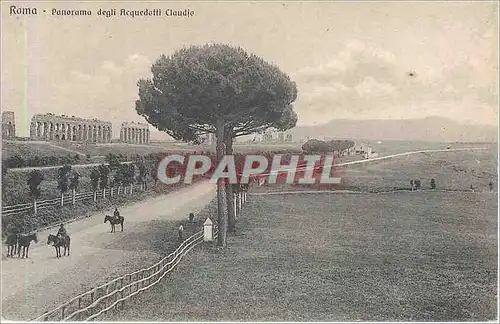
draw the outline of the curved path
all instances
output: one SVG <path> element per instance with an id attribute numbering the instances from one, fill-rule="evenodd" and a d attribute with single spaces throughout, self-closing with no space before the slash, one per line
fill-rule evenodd
<path id="1" fill-rule="evenodd" d="M 104 213 L 111 214 L 113 210 L 103 211 L 90 217 L 75 221 L 66 226 L 72 240 L 71 255 L 56 260 L 54 248 L 46 244 L 47 236 L 56 232 L 58 228 L 38 231 L 38 242 L 31 245 L 29 259 L 5 258 L 6 248 L 3 244 L 2 273 L 2 317 L 9 320 L 28 320 L 60 304 L 66 300 L 98 284 L 102 284 L 111 278 L 152 263 L 161 256 L 147 249 L 147 245 L 132 246 L 138 241 L 148 240 L 148 230 L 143 228 L 160 220 L 185 220 L 189 212 L 197 212 L 210 202 L 215 196 L 215 185 L 204 181 L 168 194 L 143 201 L 139 203 L 121 208 L 121 214 L 125 217 L 124 232 L 120 232 L 119 225 L 116 233 L 109 233 L 110 224 L 103 224 Z"/>
<path id="2" fill-rule="evenodd" d="M 483 150 L 490 149 L 487 147 L 473 147 L 469 148 L 465 148 L 445 149 L 423 150 L 413 151 L 395 154 L 373 158 L 335 164 L 334 163 L 333 167 L 338 167 L 352 165 L 360 164 L 377 161 L 398 157 L 411 155 L 425 153 L 449 152 L 460 151 Z M 268 173 L 256 175 L 257 177 L 262 176 L 260 177 L 267 176 L 273 174 L 277 174 L 283 172 L 296 170 L 297 171 L 303 171 L 310 170 L 314 169 L 314 166 L 308 166 L 292 169 L 284 169 L 277 171 L 272 171 Z"/>

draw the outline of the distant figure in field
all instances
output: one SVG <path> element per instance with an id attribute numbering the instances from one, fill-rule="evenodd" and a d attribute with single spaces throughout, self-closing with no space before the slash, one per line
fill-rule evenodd
<path id="1" fill-rule="evenodd" d="M 470 185 L 470 189 L 473 193 L 475 190 L 472 184 Z"/>
<path id="2" fill-rule="evenodd" d="M 190 224 L 191 223 L 193 223 L 194 215 L 193 213 L 190 213 L 188 217 L 189 217 Z"/>
<path id="3" fill-rule="evenodd" d="M 414 180 L 415 188 L 416 190 L 420 190 L 421 188 L 421 181 L 417 179 L 418 180 Z"/>
<path id="4" fill-rule="evenodd" d="M 493 183 L 491 180 L 489 183 L 489 187 L 490 191 L 493 191 L 494 187 L 493 189 Z"/>
<path id="5" fill-rule="evenodd" d="M 436 189 L 436 181 L 433 177 L 430 182 L 431 189 Z"/>
<path id="6" fill-rule="evenodd" d="M 410 186 L 412 192 L 414 189 L 414 180 L 410 180 Z"/>
<path id="7" fill-rule="evenodd" d="M 182 240 L 183 238 L 183 234 L 184 228 L 182 223 L 181 223 L 178 229 L 178 234 L 179 240 L 183 241 Z"/>

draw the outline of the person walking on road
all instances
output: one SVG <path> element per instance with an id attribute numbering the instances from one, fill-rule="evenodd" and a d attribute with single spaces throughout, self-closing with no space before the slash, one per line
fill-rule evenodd
<path id="1" fill-rule="evenodd" d="M 181 223 L 178 229 L 178 237 L 181 242 L 183 239 L 183 234 L 184 228 L 182 223 Z"/>

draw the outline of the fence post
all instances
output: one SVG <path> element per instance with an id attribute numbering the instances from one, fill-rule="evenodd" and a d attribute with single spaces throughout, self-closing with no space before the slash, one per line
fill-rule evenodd
<path id="1" fill-rule="evenodd" d="M 65 206 L 64 205 L 64 193 L 61 193 L 61 207 Z"/>
<path id="2" fill-rule="evenodd" d="M 130 186 L 130 195 L 132 195 L 133 189 L 133 183 L 131 183 Z"/>
<path id="3" fill-rule="evenodd" d="M 103 188 L 102 190 L 103 200 L 106 196 L 106 188 Z"/>
<path id="4" fill-rule="evenodd" d="M 111 187 L 110 190 L 110 197 L 114 197 L 113 196 L 114 187 Z"/>
<path id="5" fill-rule="evenodd" d="M 72 189 L 72 204 L 75 205 L 76 199 L 76 190 L 74 189 Z"/>
<path id="6" fill-rule="evenodd" d="M 63 306 L 61 310 L 61 321 L 63 321 L 65 317 L 65 314 L 66 306 Z"/>
<path id="7" fill-rule="evenodd" d="M 36 216 L 37 212 L 37 203 L 36 199 L 33 200 L 33 205 L 34 213 Z"/>
<path id="8" fill-rule="evenodd" d="M 209 217 L 208 216 L 204 224 L 204 242 L 208 242 L 213 241 L 213 223 Z"/>
<path id="9" fill-rule="evenodd" d="M 238 198 L 239 210 L 243 209 L 242 208 L 242 192 L 239 192 L 238 194 Z"/>
<path id="10" fill-rule="evenodd" d="M 103 308 L 107 308 L 108 304 L 108 297 L 103 298 L 105 299 L 104 305 L 105 307 Z M 105 295 L 107 296 L 109 293 L 109 284 L 106 285 L 106 290 Z"/>
<path id="11" fill-rule="evenodd" d="M 93 201 L 96 202 L 97 198 L 97 193 L 95 190 L 93 193 Z"/>
<path id="12" fill-rule="evenodd" d="M 233 193 L 233 203 L 234 217 L 236 218 L 238 215 L 239 209 L 238 211 L 237 197 L 237 193 Z"/>
<path id="13" fill-rule="evenodd" d="M 120 299 L 123 299 L 124 296 L 123 295 L 124 290 L 123 287 L 123 276 L 120 280 L 121 284 L 120 285 Z M 121 303 L 122 309 L 124 309 L 125 301 L 124 299 Z"/>

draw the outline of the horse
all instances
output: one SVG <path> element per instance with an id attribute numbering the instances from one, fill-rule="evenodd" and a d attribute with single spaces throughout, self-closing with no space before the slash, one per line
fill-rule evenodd
<path id="1" fill-rule="evenodd" d="M 13 234 L 9 234 L 7 237 L 6 242 L 8 249 L 7 253 L 7 257 L 11 256 L 12 258 L 16 253 L 19 236 L 21 234 L 15 233 Z"/>
<path id="2" fill-rule="evenodd" d="M 24 235 L 20 234 L 18 240 L 18 257 L 20 257 L 21 251 L 21 246 L 23 249 L 23 259 L 26 255 L 26 258 L 28 258 L 28 252 L 31 241 L 35 241 L 36 244 L 38 241 L 36 233 L 31 233 L 33 234 Z"/>
<path id="3" fill-rule="evenodd" d="M 57 258 L 61 257 L 61 247 L 64 247 L 64 256 L 66 256 L 66 252 L 67 252 L 69 257 L 70 253 L 70 238 L 67 234 L 64 238 L 61 238 L 55 235 L 50 234 L 47 241 L 47 245 L 51 245 L 49 244 L 52 243 L 56 251 L 56 256 Z"/>
<path id="4" fill-rule="evenodd" d="M 121 226 L 121 230 L 123 233 L 123 229 L 124 217 L 122 216 L 113 217 L 109 215 L 105 215 L 104 223 L 107 223 L 105 222 L 109 221 L 111 225 L 111 233 L 114 233 L 115 231 L 115 225 L 120 224 Z"/>

